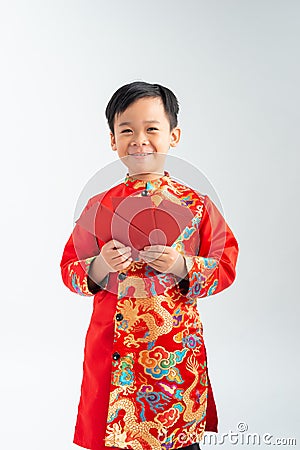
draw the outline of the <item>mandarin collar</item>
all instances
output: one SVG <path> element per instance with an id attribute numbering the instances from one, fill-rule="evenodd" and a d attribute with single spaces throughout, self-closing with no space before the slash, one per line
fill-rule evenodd
<path id="1" fill-rule="evenodd" d="M 170 179 L 170 175 L 168 171 L 164 170 L 164 175 L 155 179 L 151 180 L 147 180 L 135 179 L 127 173 L 124 182 L 125 185 L 129 187 L 134 189 L 138 189 L 140 188 L 149 190 L 156 189 L 160 187 L 169 183 Z"/>

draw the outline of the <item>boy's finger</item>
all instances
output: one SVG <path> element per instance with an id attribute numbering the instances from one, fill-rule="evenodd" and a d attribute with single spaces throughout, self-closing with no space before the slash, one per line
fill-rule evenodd
<path id="1" fill-rule="evenodd" d="M 148 251 L 141 251 L 139 252 L 142 257 L 152 257 L 150 258 L 158 257 L 164 254 L 164 252 L 162 251 L 150 251 L 146 250 Z"/>
<path id="2" fill-rule="evenodd" d="M 126 255 L 131 255 L 131 249 L 127 247 L 123 247 L 121 248 L 112 248 L 111 250 L 111 254 L 115 257 Z"/>
<path id="3" fill-rule="evenodd" d="M 144 260 L 152 261 L 157 260 L 161 257 L 162 253 L 154 253 L 154 252 L 150 254 L 145 253 L 140 255 Z"/>
<path id="4" fill-rule="evenodd" d="M 130 246 L 126 246 L 124 245 L 123 247 L 119 247 L 115 249 L 119 252 L 122 252 L 131 251 L 131 247 Z"/>
<path id="5" fill-rule="evenodd" d="M 164 245 L 157 244 L 155 245 L 149 246 L 145 246 L 143 250 L 153 252 L 161 252 L 168 246 Z"/>
<path id="6" fill-rule="evenodd" d="M 124 244 L 119 241 L 115 239 L 113 239 L 110 241 L 112 246 L 115 248 L 121 248 L 125 247 L 125 244 Z"/>

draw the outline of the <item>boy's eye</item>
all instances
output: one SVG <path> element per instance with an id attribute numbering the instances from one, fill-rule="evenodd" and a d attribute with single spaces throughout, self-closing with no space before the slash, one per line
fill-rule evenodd
<path id="1" fill-rule="evenodd" d="M 154 127 L 150 127 L 146 130 L 149 131 L 149 130 L 152 131 L 158 131 L 158 128 Z M 124 129 L 126 130 L 122 130 L 121 133 L 129 133 L 133 131 L 130 129 Z"/>

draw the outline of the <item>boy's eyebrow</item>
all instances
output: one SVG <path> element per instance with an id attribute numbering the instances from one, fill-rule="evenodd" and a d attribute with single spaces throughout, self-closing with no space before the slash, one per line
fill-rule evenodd
<path id="1" fill-rule="evenodd" d="M 157 123 L 159 124 L 160 122 L 156 120 L 149 120 L 147 121 L 143 121 L 143 123 Z M 123 122 L 118 125 L 120 127 L 125 125 L 129 125 L 132 123 L 128 121 L 127 122 Z"/>

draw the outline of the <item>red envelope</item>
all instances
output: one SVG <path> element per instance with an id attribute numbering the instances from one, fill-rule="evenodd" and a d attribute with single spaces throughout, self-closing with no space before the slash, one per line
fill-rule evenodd
<path id="1" fill-rule="evenodd" d="M 113 210 L 99 202 L 95 203 L 91 208 L 75 222 L 105 242 L 115 239 L 132 248 L 132 255 L 134 259 L 139 250 L 143 249 L 147 245 L 153 245 L 158 244 L 171 246 L 194 216 L 191 210 L 186 206 L 182 206 L 168 200 L 163 200 L 158 207 L 153 206 L 150 196 L 144 197 L 111 197 Z"/>

